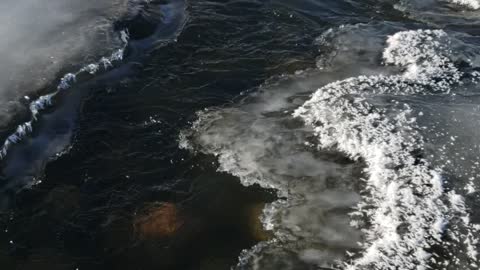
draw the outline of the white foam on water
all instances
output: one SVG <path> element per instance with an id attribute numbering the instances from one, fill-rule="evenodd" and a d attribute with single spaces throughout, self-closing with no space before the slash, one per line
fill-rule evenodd
<path id="1" fill-rule="evenodd" d="M 97 62 L 86 65 L 74 73 L 68 73 L 63 76 L 57 86 L 57 88 L 54 92 L 41 96 L 37 99 L 31 102 L 29 106 L 30 114 L 30 120 L 19 125 L 18 126 L 14 133 L 7 137 L 0 149 L 0 160 L 6 156 L 10 147 L 14 144 L 18 143 L 33 131 L 33 125 L 38 119 L 40 112 L 46 108 L 52 105 L 54 97 L 61 92 L 69 89 L 75 82 L 78 75 L 85 73 L 92 75 L 101 70 L 101 66 L 105 70 L 113 66 L 113 63 L 123 60 L 124 51 L 128 43 L 128 33 L 125 31 L 120 31 L 120 38 L 124 45 L 119 49 L 115 50 L 109 57 L 103 57 Z"/>
<path id="2" fill-rule="evenodd" d="M 378 95 L 403 95 L 448 94 L 451 90 L 451 86 L 460 82 L 462 74 L 454 65 L 451 59 L 453 54 L 449 49 L 450 40 L 445 32 L 440 30 L 401 31 L 388 38 L 383 57 L 386 64 L 402 67 L 404 71 L 398 75 L 384 76 L 380 75 L 355 77 L 329 84 L 321 88 L 303 105 L 293 115 L 302 119 L 313 128 L 318 140 L 318 146 L 322 149 L 337 149 L 355 159 L 362 159 L 366 164 L 367 182 L 369 193 L 358 206 L 358 211 L 352 215 L 366 216 L 371 225 L 365 231 L 367 237 L 363 245 L 364 250 L 350 262 L 346 262 L 346 269 L 428 269 L 433 265 L 447 269 L 452 265 L 469 269 L 477 268 L 477 261 L 475 227 L 470 224 L 468 212 L 461 196 L 452 192 L 445 193 L 440 169 L 431 168 L 430 162 L 415 153 L 423 152 L 424 142 L 412 110 L 408 105 L 395 102 L 388 108 L 377 107 L 370 102 L 371 98 Z M 459 255 L 453 251 L 449 254 L 452 260 L 441 265 L 436 265 L 439 256 L 434 250 L 440 246 L 447 248 L 466 249 L 468 253 L 467 258 L 459 259 Z M 443 242 L 441 238 L 445 235 L 458 236 L 454 244 Z M 463 220 L 462 232 L 455 226 L 460 226 L 456 219 Z"/>

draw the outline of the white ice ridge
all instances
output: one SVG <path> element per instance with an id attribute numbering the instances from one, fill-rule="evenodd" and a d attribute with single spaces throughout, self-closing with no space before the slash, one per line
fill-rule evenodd
<path id="1" fill-rule="evenodd" d="M 448 2 L 452 2 L 451 3 L 467 7 L 468 8 L 476 10 L 480 8 L 480 1 L 478 0 L 448 0 Z"/>
<path id="2" fill-rule="evenodd" d="M 123 59 L 124 51 L 128 43 L 128 33 L 125 31 L 120 31 L 120 38 L 123 44 L 121 48 L 116 50 L 109 57 L 103 57 L 95 63 L 88 64 L 76 72 L 74 73 L 67 73 L 61 78 L 56 90 L 53 92 L 40 97 L 30 103 L 29 107 L 31 115 L 31 119 L 30 120 L 19 125 L 13 134 L 10 135 L 5 141 L 3 145 L 0 149 L 0 160 L 6 156 L 10 147 L 14 144 L 20 141 L 28 134 L 32 132 L 32 125 L 38 119 L 39 113 L 47 107 L 52 105 L 53 98 L 60 92 L 69 89 L 75 81 L 77 76 L 84 73 L 94 74 L 99 71 L 102 66 L 105 71 L 112 66 L 114 62 L 120 61 Z"/>
<path id="3" fill-rule="evenodd" d="M 399 95 L 448 93 L 452 84 L 458 83 L 462 75 L 449 58 L 449 40 L 447 34 L 440 30 L 417 30 L 400 32 L 388 38 L 383 56 L 385 63 L 405 68 L 401 75 L 385 76 L 362 76 L 332 83 L 321 88 L 303 105 L 294 112 L 294 116 L 303 119 L 305 123 L 313 127 L 321 148 L 335 148 L 355 159 L 362 159 L 366 164 L 367 183 L 369 194 L 358 206 L 358 210 L 355 215 L 365 216 L 371 225 L 366 232 L 366 242 L 362 245 L 365 251 L 346 265 L 346 269 L 416 269 L 420 270 L 429 269 L 431 264 L 435 262 L 435 254 L 431 251 L 434 246 L 441 244 L 441 238 L 451 217 L 459 214 L 468 220 L 463 200 L 456 197 L 455 213 L 450 212 L 440 171 L 431 167 L 427 161 L 418 155 L 423 149 L 424 141 L 409 107 L 398 103 L 391 104 L 394 110 L 374 107 L 368 100 L 376 95 Z M 477 259 L 475 247 L 476 241 L 473 236 L 469 245 L 470 253 L 469 259 L 471 265 L 476 267 Z M 453 193 L 448 193 L 452 196 L 460 196 Z"/>

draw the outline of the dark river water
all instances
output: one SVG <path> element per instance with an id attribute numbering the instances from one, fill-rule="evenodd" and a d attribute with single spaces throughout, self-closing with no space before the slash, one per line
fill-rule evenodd
<path id="1" fill-rule="evenodd" d="M 215 0 L 137 0 L 87 1 L 83 6 L 68 1 L 35 11 L 58 19 L 28 19 L 29 8 L 37 7 L 29 0 L 19 0 L 17 5 L 0 4 L 0 16 L 11 13 L 19 16 L 3 16 L 11 28 L 0 28 L 0 33 L 13 41 L 0 43 L 0 122 L 0 137 L 4 143 L 0 151 L 0 269 L 66 270 L 127 269 L 335 269 L 422 270 L 431 269 L 466 270 L 479 268 L 480 207 L 480 4 L 479 0 Z"/>

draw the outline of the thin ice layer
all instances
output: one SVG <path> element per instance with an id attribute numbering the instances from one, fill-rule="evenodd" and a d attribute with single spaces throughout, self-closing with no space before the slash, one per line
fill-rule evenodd
<path id="1" fill-rule="evenodd" d="M 85 60 L 89 61 L 102 55 L 106 55 L 116 47 L 114 30 L 112 26 L 114 18 L 118 18 L 127 12 L 127 4 L 130 0 L 86 0 L 82 1 L 68 0 L 50 0 L 46 1 L 28 0 L 1 0 L 0 5 L 0 66 L 0 126 L 4 128 L 11 124 L 10 122 L 19 110 L 23 109 L 22 102 L 18 101 L 25 95 L 31 95 L 46 87 L 59 73 L 63 73 L 66 68 L 83 64 Z"/>
<path id="2" fill-rule="evenodd" d="M 41 111 L 52 105 L 53 99 L 56 95 L 62 91 L 68 90 L 75 81 L 77 76 L 83 73 L 87 73 L 92 75 L 98 72 L 102 68 L 105 70 L 111 67 L 114 62 L 121 61 L 123 58 L 124 51 L 128 41 L 128 36 L 126 32 L 122 31 L 120 34 L 120 38 L 124 44 L 121 48 L 116 50 L 108 57 L 102 57 L 98 62 L 89 64 L 79 70 L 75 73 L 68 73 L 63 76 L 58 84 L 55 92 L 44 95 L 35 100 L 30 103 L 29 107 L 31 115 L 31 119 L 28 121 L 19 125 L 15 131 L 10 136 L 9 135 L 0 149 L 0 160 L 6 156 L 10 147 L 19 142 L 33 130 L 32 124 L 36 121 Z"/>

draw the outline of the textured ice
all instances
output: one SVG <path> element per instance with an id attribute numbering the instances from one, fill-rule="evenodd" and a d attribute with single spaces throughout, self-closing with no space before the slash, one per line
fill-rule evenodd
<path id="1" fill-rule="evenodd" d="M 480 8 L 480 2 L 477 0 L 447 0 L 450 2 L 454 4 L 455 4 L 467 7 L 475 10 Z"/>
<path id="2" fill-rule="evenodd" d="M 475 232 L 470 224 L 462 197 L 451 192 L 447 194 L 444 189 L 440 170 L 431 167 L 428 161 L 418 154 L 423 151 L 424 141 L 411 109 L 407 105 L 392 104 L 394 115 L 388 108 L 378 108 L 369 102 L 372 95 L 421 95 L 439 93 L 449 93 L 452 85 L 458 83 L 462 74 L 451 61 L 447 34 L 440 30 L 417 30 L 400 32 L 388 38 L 383 57 L 386 64 L 403 67 L 405 71 L 401 75 L 383 76 L 361 76 L 329 84 L 319 89 L 305 104 L 295 111 L 294 115 L 302 119 L 315 129 L 319 147 L 323 149 L 335 148 L 355 159 L 361 159 L 367 164 L 368 184 L 369 193 L 359 205 L 357 214 L 368 218 L 372 226 L 366 230 L 367 237 L 362 254 L 347 265 L 346 269 L 429 269 L 438 255 L 432 252 L 436 246 L 441 246 L 446 224 L 453 220 L 453 216 L 461 217 L 468 232 L 464 241 L 468 251 L 470 267 L 476 267 L 477 260 Z M 457 234 L 454 229 L 452 235 Z"/>

